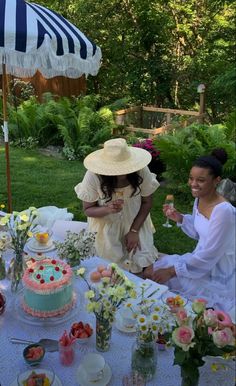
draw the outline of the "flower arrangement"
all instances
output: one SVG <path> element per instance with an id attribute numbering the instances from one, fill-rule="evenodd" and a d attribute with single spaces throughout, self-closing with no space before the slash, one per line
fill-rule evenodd
<path id="1" fill-rule="evenodd" d="M 32 231 L 36 228 L 36 224 L 34 224 L 34 220 L 36 219 L 37 215 L 37 210 L 35 207 L 31 207 L 27 210 L 21 212 L 13 211 L 15 212 L 6 215 L 0 219 L 0 225 L 7 226 L 11 239 L 11 247 L 15 250 L 16 255 L 21 254 L 23 250 L 26 243 L 29 237 L 32 237 Z"/>
<path id="2" fill-rule="evenodd" d="M 147 150 L 151 155 L 153 157 L 151 158 L 155 160 L 159 158 L 160 153 L 161 152 L 156 149 L 152 139 L 148 138 L 149 139 L 142 139 L 138 142 L 132 145 L 135 147 L 141 148 Z"/>
<path id="3" fill-rule="evenodd" d="M 160 311 L 160 308 L 154 299 L 149 299 L 144 297 L 145 287 L 145 282 L 141 286 L 141 301 L 135 307 L 133 311 L 136 318 L 136 323 L 137 339 L 133 347 L 132 354 L 131 366 L 133 371 L 141 374 L 147 382 L 152 379 L 155 373 L 157 361 L 156 342 L 158 335 L 158 333 L 162 332 L 162 324 L 163 322 L 159 315 Z M 127 303 L 127 306 L 133 308 L 132 304 Z"/>
<path id="4" fill-rule="evenodd" d="M 114 262 L 109 265 L 110 273 L 110 277 L 106 277 L 102 278 L 101 282 L 96 287 L 92 287 L 89 283 L 85 277 L 85 268 L 81 268 L 77 270 L 77 275 L 84 279 L 88 286 L 89 290 L 85 294 L 85 296 L 88 300 L 87 308 L 88 312 L 94 312 L 95 316 L 98 317 L 109 320 L 113 323 L 115 312 L 125 300 L 129 298 L 136 298 L 136 293 L 134 289 L 134 283 L 129 280 L 122 271 Z"/>
<path id="5" fill-rule="evenodd" d="M 67 237 L 63 243 L 59 242 L 54 242 L 57 249 L 58 254 L 61 259 L 67 259 L 68 263 L 73 267 L 78 266 L 82 260 L 86 259 L 95 255 L 95 232 L 90 232 L 84 229 L 83 229 L 78 233 L 74 233 L 70 231 L 67 231 Z"/>
<path id="6" fill-rule="evenodd" d="M 29 209 L 22 212 L 14 212 L 6 215 L 0 219 L 0 225 L 7 227 L 11 238 L 10 245 L 14 251 L 15 255 L 11 262 L 10 266 L 11 280 L 11 288 L 14 293 L 16 291 L 21 280 L 22 275 L 23 271 L 23 253 L 24 247 L 29 237 L 32 237 L 32 233 L 37 225 L 33 223 L 37 216 L 37 209 L 34 207 L 30 207 Z"/>
<path id="7" fill-rule="evenodd" d="M 230 316 L 223 312 L 211 309 L 206 309 L 206 301 L 203 299 L 197 299 L 192 304 L 192 308 L 194 315 L 188 315 L 187 311 L 182 307 L 175 315 L 175 323 L 171 330 L 166 335 L 175 348 L 174 352 L 175 358 L 173 363 L 181 366 L 182 384 L 187 386 L 196 385 L 198 384 L 199 376 L 199 367 L 205 365 L 204 357 L 209 356 L 222 356 L 226 353 L 232 353 L 235 349 L 235 343 L 232 330 L 232 322 Z"/>
<path id="8" fill-rule="evenodd" d="M 85 296 L 88 300 L 87 307 L 88 312 L 93 312 L 96 317 L 96 348 L 101 351 L 106 351 L 109 349 L 112 324 L 114 320 L 116 310 L 120 307 L 123 302 L 129 298 L 136 298 L 136 293 L 134 289 L 134 283 L 129 280 L 128 279 L 123 272 L 115 263 L 109 264 L 110 276 L 102 278 L 102 281 L 94 289 L 89 283 L 85 277 L 85 268 L 81 268 L 77 270 L 77 275 L 84 279 L 87 284 L 89 290 L 85 292 Z"/>

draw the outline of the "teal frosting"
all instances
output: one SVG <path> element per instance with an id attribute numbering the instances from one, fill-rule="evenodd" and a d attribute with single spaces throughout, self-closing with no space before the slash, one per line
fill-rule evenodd
<path id="1" fill-rule="evenodd" d="M 63 308 L 67 305 L 71 303 L 72 299 L 72 283 L 67 286 L 63 288 L 57 292 L 48 294 L 38 294 L 27 288 L 25 288 L 24 293 L 24 301 L 26 305 L 35 311 L 41 311 L 43 312 L 59 310 Z M 50 271 L 46 273 L 50 276 Z"/>

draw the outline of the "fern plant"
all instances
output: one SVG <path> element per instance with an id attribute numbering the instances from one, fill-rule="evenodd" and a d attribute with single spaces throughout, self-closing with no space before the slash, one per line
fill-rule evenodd
<path id="1" fill-rule="evenodd" d="M 233 179 L 235 178 L 235 146 L 234 142 L 227 139 L 226 132 L 226 126 L 220 125 L 209 126 L 194 124 L 175 132 L 172 134 L 166 134 L 158 137 L 154 142 L 156 146 L 160 151 L 160 156 L 166 166 L 166 172 L 163 173 L 164 177 L 168 180 L 169 187 L 174 190 L 184 193 L 187 193 L 189 190 L 187 186 L 188 176 L 193 162 L 198 156 L 209 154 L 215 148 L 223 147 L 226 151 L 228 155 L 228 160 L 224 167 L 224 176 Z"/>

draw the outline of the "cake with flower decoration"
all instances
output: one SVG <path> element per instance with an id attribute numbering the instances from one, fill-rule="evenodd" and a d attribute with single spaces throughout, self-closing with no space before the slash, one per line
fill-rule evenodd
<path id="1" fill-rule="evenodd" d="M 33 262 L 25 271 L 23 278 L 24 289 L 23 292 L 23 301 L 22 305 L 25 312 L 37 317 L 52 317 L 64 314 L 72 307 L 74 301 L 73 296 L 72 280 L 73 274 L 71 267 L 66 263 L 60 260 L 46 258 L 42 260 Z"/>

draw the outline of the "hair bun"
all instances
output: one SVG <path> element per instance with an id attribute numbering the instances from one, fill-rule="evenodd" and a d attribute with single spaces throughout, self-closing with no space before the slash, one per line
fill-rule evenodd
<path id="1" fill-rule="evenodd" d="M 213 150 L 211 154 L 213 156 L 223 165 L 225 164 L 228 158 L 228 156 L 225 150 L 226 149 L 221 148 L 217 148 Z"/>

